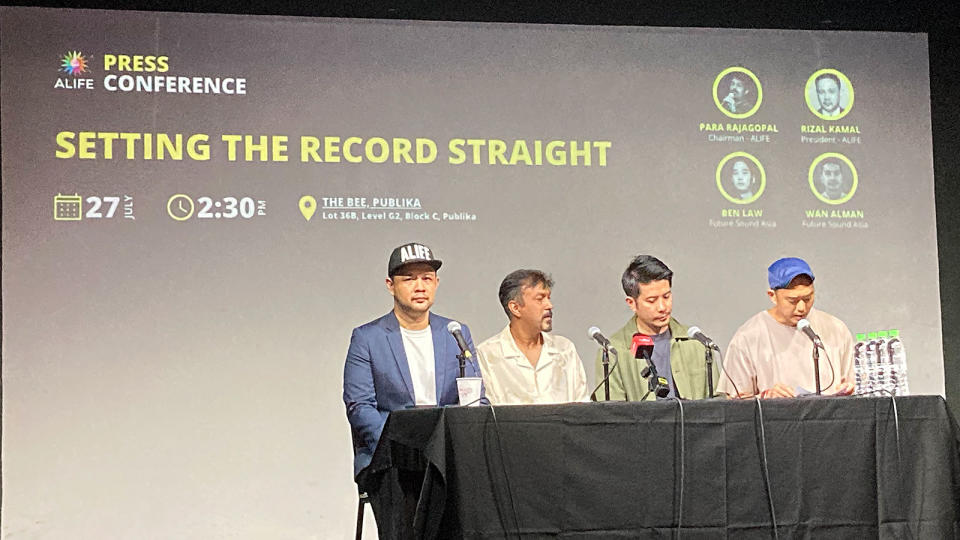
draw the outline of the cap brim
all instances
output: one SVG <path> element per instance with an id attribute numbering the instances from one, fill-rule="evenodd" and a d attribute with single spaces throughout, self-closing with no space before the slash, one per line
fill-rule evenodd
<path id="1" fill-rule="evenodd" d="M 776 286 L 771 286 L 770 289 L 783 289 L 787 287 L 796 277 L 803 275 L 810 277 L 811 282 L 815 281 L 815 276 L 811 272 L 803 271 L 798 271 L 783 280 L 782 285 Z"/>
<path id="2" fill-rule="evenodd" d="M 415 259 L 413 260 L 409 260 L 393 268 L 393 269 L 390 273 L 391 275 L 395 275 L 403 268 L 410 265 L 415 264 L 427 264 L 432 267 L 435 271 L 439 269 L 442 265 L 442 261 L 438 260 Z"/>

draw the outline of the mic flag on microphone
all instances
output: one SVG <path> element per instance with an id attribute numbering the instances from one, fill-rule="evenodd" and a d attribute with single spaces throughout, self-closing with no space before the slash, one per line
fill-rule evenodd
<path id="1" fill-rule="evenodd" d="M 468 359 L 472 357 L 472 354 L 463 336 L 461 324 L 456 321 L 450 321 L 447 326 L 448 332 L 452 334 L 456 341 L 460 349 L 463 356 Z"/>
<path id="2" fill-rule="evenodd" d="M 652 360 L 652 355 L 654 347 L 653 339 L 649 336 L 639 333 L 634 333 L 631 347 L 631 351 L 636 359 L 642 359 L 646 360 L 647 366 L 641 371 L 641 375 L 648 380 L 649 392 L 660 398 L 664 398 L 668 396 L 669 392 L 669 381 L 657 373 L 656 368 Z"/>
<path id="3" fill-rule="evenodd" d="M 654 347 L 654 343 L 651 337 L 640 333 L 634 333 L 631 348 L 631 352 L 637 360 L 641 358 L 651 360 Z"/>

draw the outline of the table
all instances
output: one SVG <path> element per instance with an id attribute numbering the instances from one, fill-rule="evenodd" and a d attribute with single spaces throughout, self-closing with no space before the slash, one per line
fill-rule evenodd
<path id="1" fill-rule="evenodd" d="M 377 519 L 381 538 L 667 538 L 680 531 L 683 538 L 772 538 L 774 520 L 780 538 L 960 538 L 960 430 L 939 395 L 890 398 L 810 398 L 804 399 L 577 403 L 549 406 L 455 407 L 395 411 L 388 419 L 370 467 L 368 490 L 384 510 Z"/>

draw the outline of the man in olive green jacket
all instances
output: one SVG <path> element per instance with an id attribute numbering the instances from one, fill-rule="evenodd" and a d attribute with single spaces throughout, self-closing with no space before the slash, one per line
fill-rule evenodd
<path id="1" fill-rule="evenodd" d="M 669 326 L 672 337 L 670 341 L 670 362 L 674 386 L 679 396 L 685 399 L 705 399 L 708 395 L 705 361 L 705 348 L 700 342 L 687 337 L 687 326 L 683 325 L 671 317 Z M 612 370 L 610 378 L 610 400 L 638 401 L 642 399 L 651 400 L 656 399 L 652 393 L 648 395 L 648 382 L 640 373 L 646 365 L 645 360 L 634 358 L 630 351 L 633 336 L 638 330 L 635 316 L 628 321 L 626 325 L 610 336 L 611 347 L 616 348 L 620 360 L 618 365 L 614 367 L 614 358 L 611 354 L 610 363 Z M 602 350 L 597 357 L 597 385 L 602 381 L 603 373 L 601 358 Z M 719 382 L 718 364 L 713 362 L 714 389 Z M 597 400 L 603 400 L 604 393 L 602 385 L 596 392 Z"/>
<path id="2" fill-rule="evenodd" d="M 709 397 L 706 373 L 706 349 L 700 342 L 688 337 L 687 328 L 672 317 L 672 271 L 657 258 L 642 254 L 633 259 L 623 275 L 622 282 L 627 304 L 635 314 L 625 326 L 610 336 L 611 347 L 615 348 L 619 357 L 619 363 L 615 365 L 613 354 L 610 359 L 610 400 L 640 401 L 657 399 L 653 393 L 648 392 L 648 380 L 640 374 L 647 365 L 645 359 L 636 359 L 631 352 L 633 336 L 638 333 L 650 336 L 655 344 L 652 359 L 660 376 L 668 380 L 669 396 L 687 399 L 703 399 Z M 603 380 L 602 353 L 597 354 L 597 385 Z M 596 400 L 604 400 L 604 390 L 601 384 L 596 393 Z M 718 368 L 715 362 L 713 368 L 714 388 L 718 382 Z"/>

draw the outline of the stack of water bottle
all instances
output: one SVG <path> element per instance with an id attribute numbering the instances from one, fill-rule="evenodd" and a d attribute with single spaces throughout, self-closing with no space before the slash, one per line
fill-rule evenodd
<path id="1" fill-rule="evenodd" d="M 858 333 L 854 351 L 854 355 L 857 395 L 909 395 L 906 354 L 898 329 L 865 333 Z"/>

